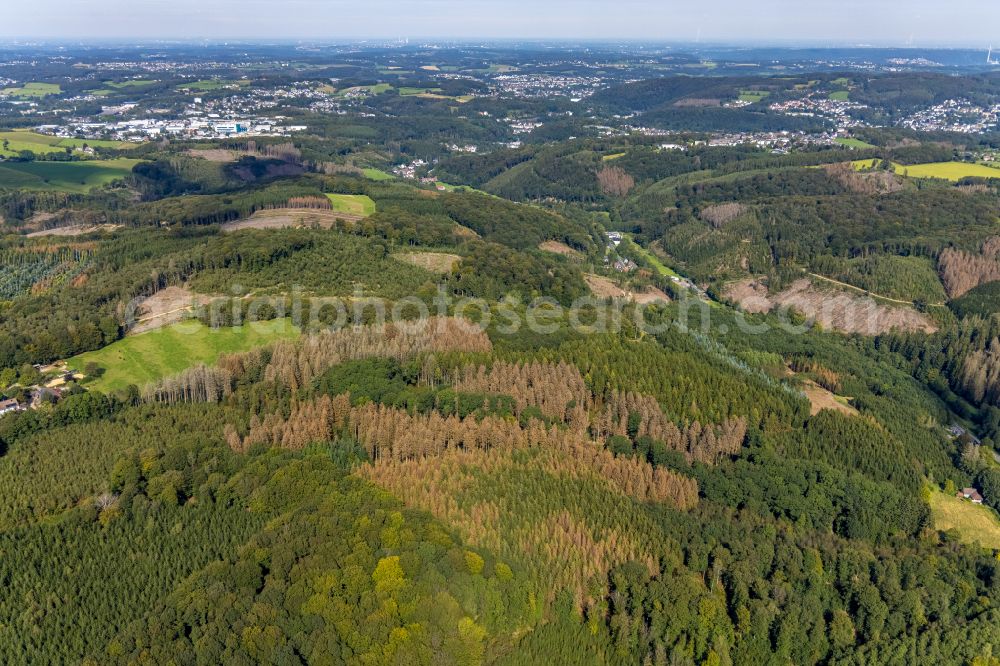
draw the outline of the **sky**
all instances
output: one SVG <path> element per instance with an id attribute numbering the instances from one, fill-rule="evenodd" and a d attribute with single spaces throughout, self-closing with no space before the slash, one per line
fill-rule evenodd
<path id="1" fill-rule="evenodd" d="M 4 0 L 0 32 L 3 38 L 95 39 L 138 40 L 153 38 L 231 39 L 254 38 L 321 40 L 434 37 L 464 39 L 494 38 L 623 39 L 688 42 L 859 45 L 969 46 L 978 48 L 1000 43 L 1000 2 L 989 0 L 428 0 Z"/>

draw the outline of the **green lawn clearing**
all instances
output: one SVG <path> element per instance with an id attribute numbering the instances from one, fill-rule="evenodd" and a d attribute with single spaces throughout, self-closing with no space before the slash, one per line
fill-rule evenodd
<path id="1" fill-rule="evenodd" d="M 386 83 L 364 86 L 357 86 L 341 89 L 334 96 L 343 97 L 357 95 L 371 94 L 376 95 L 381 94 L 393 89 L 393 85 Z"/>
<path id="2" fill-rule="evenodd" d="M 848 101 L 850 96 L 849 91 L 845 90 L 830 92 L 829 99 L 835 101 Z"/>
<path id="3" fill-rule="evenodd" d="M 250 85 L 251 81 L 247 79 L 233 80 L 215 79 L 201 80 L 182 84 L 177 86 L 178 89 L 185 89 L 204 92 L 209 92 L 236 86 L 242 87 Z"/>
<path id="4" fill-rule="evenodd" d="M 838 138 L 834 141 L 840 145 L 847 147 L 860 149 L 875 148 L 876 146 L 855 138 Z"/>
<path id="5" fill-rule="evenodd" d="M 84 380 L 86 387 L 103 392 L 125 389 L 130 383 L 141 387 L 148 383 L 177 373 L 201 363 L 210 365 L 215 363 L 221 354 L 239 352 L 266 345 L 276 340 L 295 339 L 300 332 L 287 318 L 268 322 L 257 322 L 238 327 L 212 329 L 194 320 L 182 322 L 149 332 L 127 337 L 99 350 L 82 354 L 67 360 L 68 367 L 82 373 L 87 364 L 93 362 L 105 370 L 98 378 Z"/>
<path id="6" fill-rule="evenodd" d="M 739 95 L 739 99 L 746 102 L 757 103 L 770 96 L 771 93 L 767 91 L 749 90 L 742 90 Z"/>
<path id="7" fill-rule="evenodd" d="M 0 188 L 59 191 L 74 193 L 82 193 L 124 177 L 131 173 L 132 168 L 142 160 L 119 158 L 112 160 L 93 160 L 69 162 L 8 162 L 0 165 Z"/>
<path id="8" fill-rule="evenodd" d="M 51 95 L 56 95 L 62 93 L 60 85 L 55 84 L 31 82 L 25 84 L 21 87 L 13 87 L 0 90 L 0 95 L 5 95 L 22 98 L 42 98 Z"/>
<path id="9" fill-rule="evenodd" d="M 368 216 L 374 213 L 376 208 L 375 203 L 371 198 L 366 195 L 329 194 L 325 195 L 330 199 L 334 211 L 355 215 Z"/>
<path id="10" fill-rule="evenodd" d="M 955 161 L 909 165 L 904 165 L 893 163 L 895 173 L 913 178 L 935 178 L 949 180 L 955 182 L 967 177 L 990 178 L 1000 178 L 1000 168 L 976 163 Z M 872 168 L 878 165 L 879 160 L 856 160 L 851 162 L 857 170 Z"/>
<path id="11" fill-rule="evenodd" d="M 29 150 L 37 155 L 64 152 L 67 147 L 81 150 L 84 145 L 96 148 L 101 147 L 121 149 L 132 148 L 140 144 L 116 141 L 64 138 L 23 130 L 15 130 L 13 131 L 0 131 L 0 155 L 7 157 L 15 157 L 22 151 Z"/>
<path id="12" fill-rule="evenodd" d="M 969 177 L 990 178 L 1000 178 L 1000 168 L 980 164 L 964 162 L 942 162 L 911 165 L 894 165 L 897 173 L 916 178 L 937 178 L 956 181 Z"/>
<path id="13" fill-rule="evenodd" d="M 365 177 L 371 180 L 378 181 L 392 180 L 396 177 L 391 174 L 381 170 L 373 168 L 366 168 L 361 170 Z"/>
<path id="14" fill-rule="evenodd" d="M 987 548 L 1000 549 L 1000 519 L 994 511 L 988 507 L 974 504 L 970 501 L 954 497 L 938 491 L 933 491 L 929 500 L 935 529 L 944 531 L 955 529 L 964 543 L 977 543 Z"/>

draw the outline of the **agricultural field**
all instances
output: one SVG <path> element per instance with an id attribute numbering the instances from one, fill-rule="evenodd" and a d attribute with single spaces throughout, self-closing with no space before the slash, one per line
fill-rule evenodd
<path id="1" fill-rule="evenodd" d="M 381 170 L 373 168 L 366 168 L 361 170 L 365 177 L 371 180 L 380 181 L 392 180 L 396 177 L 391 174 Z"/>
<path id="2" fill-rule="evenodd" d="M 986 506 L 974 504 L 970 501 L 954 497 L 938 491 L 933 491 L 929 500 L 935 529 L 944 531 L 955 530 L 964 543 L 978 543 L 985 548 L 1000 549 L 1000 520 L 995 512 Z"/>
<path id="3" fill-rule="evenodd" d="M 213 364 L 221 354 L 244 351 L 279 340 L 296 338 L 300 331 L 286 319 L 269 322 L 260 322 L 239 327 L 211 329 L 196 321 L 187 321 L 145 333 L 127 337 L 99 350 L 82 354 L 67 360 L 68 367 L 81 372 L 91 362 L 105 370 L 101 376 L 84 381 L 89 389 L 105 392 L 127 388 L 131 383 L 141 387 L 147 383 L 175 374 L 200 363 Z"/>
<path id="4" fill-rule="evenodd" d="M 334 211 L 352 215 L 365 216 L 369 216 L 375 212 L 375 202 L 366 195 L 326 194 L 330 200 Z"/>
<path id="5" fill-rule="evenodd" d="M 90 94 L 103 97 L 119 92 L 128 91 L 145 88 L 159 82 L 156 80 L 137 80 L 129 80 L 118 82 L 109 81 L 102 83 L 105 87 L 98 89 L 86 91 Z"/>
<path id="6" fill-rule="evenodd" d="M 22 130 L 0 132 L 0 155 L 8 157 L 15 157 L 22 151 L 29 150 L 37 155 L 64 152 L 66 148 L 77 149 L 82 149 L 84 145 L 97 148 L 129 149 L 139 144 L 115 141 L 64 138 Z"/>
<path id="7" fill-rule="evenodd" d="M 911 165 L 892 164 L 896 174 L 914 178 L 937 178 L 956 182 L 965 178 L 975 177 L 980 178 L 1000 178 L 1000 168 L 969 162 L 939 162 Z M 877 166 L 877 160 L 857 160 L 852 162 L 857 170 L 872 168 Z"/>
<path id="8" fill-rule="evenodd" d="M 941 162 L 906 166 L 902 165 L 895 165 L 896 173 L 916 178 L 937 178 L 956 181 L 969 177 L 990 178 L 1000 178 L 1000 168 L 980 164 L 961 162 Z"/>
<path id="9" fill-rule="evenodd" d="M 335 93 L 335 96 L 340 97 L 362 94 L 367 94 L 378 95 L 389 91 L 394 88 L 391 84 L 385 83 L 365 86 L 356 86 L 340 90 Z"/>
<path id="10" fill-rule="evenodd" d="M 45 190 L 75 193 L 83 193 L 127 176 L 141 160 L 122 158 L 111 160 L 95 160 L 68 162 L 22 162 L 6 163 L 0 166 L 0 188 L 17 188 L 36 191 Z"/>
<path id="11" fill-rule="evenodd" d="M 194 91 L 209 92 L 229 88 L 235 86 L 242 87 L 249 86 L 251 81 L 247 79 L 232 80 L 214 79 L 208 79 L 206 80 L 200 80 L 190 83 L 181 84 L 176 87 L 179 89 L 185 89 Z"/>
<path id="12" fill-rule="evenodd" d="M 842 90 L 831 92 L 828 99 L 835 101 L 848 101 L 850 97 L 850 91 Z"/>
<path id="13" fill-rule="evenodd" d="M 62 91 L 60 85 L 55 84 L 31 82 L 25 84 L 21 87 L 13 87 L 0 90 L 0 95 L 3 95 L 22 98 L 41 98 L 52 95 L 59 95 Z"/>
<path id="14" fill-rule="evenodd" d="M 837 138 L 835 143 L 846 147 L 859 149 L 874 148 L 876 147 L 874 145 L 855 138 Z"/>
<path id="15" fill-rule="evenodd" d="M 767 91 L 751 90 L 742 90 L 739 95 L 739 99 L 746 102 L 757 103 L 770 96 L 771 93 Z"/>
<path id="16" fill-rule="evenodd" d="M 404 87 L 406 86 L 398 88 L 398 91 L 401 96 L 415 96 L 436 93 L 440 93 L 442 89 L 438 88 Z"/>

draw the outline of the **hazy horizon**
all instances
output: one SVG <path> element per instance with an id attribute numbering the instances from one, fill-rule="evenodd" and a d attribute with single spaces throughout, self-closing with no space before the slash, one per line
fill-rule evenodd
<path id="1" fill-rule="evenodd" d="M 102 0 L 99 12 L 87 0 L 38 0 L 32 3 L 19 3 L 6 10 L 7 18 L 0 27 L 0 38 L 61 41 L 223 40 L 299 40 L 354 41 L 377 39 L 487 40 L 492 39 L 670 42 L 791 46 L 953 47 L 984 48 L 1000 41 L 1000 5 L 961 0 L 945 5 L 927 0 L 872 2 L 865 0 L 794 2 L 786 0 L 766 0 L 751 5 L 733 0 L 687 3 L 638 0 L 556 0 L 530 2 L 523 0 L 373 0 L 363 4 L 332 0 L 288 0 L 279 3 L 263 0 Z"/>

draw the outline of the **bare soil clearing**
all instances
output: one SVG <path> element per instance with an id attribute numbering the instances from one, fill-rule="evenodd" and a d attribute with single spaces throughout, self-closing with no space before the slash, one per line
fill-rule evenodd
<path id="1" fill-rule="evenodd" d="M 227 163 L 235 162 L 237 159 L 237 155 L 235 151 L 224 149 L 217 149 L 190 149 L 187 151 L 189 155 L 207 160 L 212 162 Z"/>
<path id="2" fill-rule="evenodd" d="M 644 305 L 656 302 L 669 302 L 669 297 L 662 291 L 653 287 L 649 287 L 643 292 L 634 292 L 624 290 L 608 278 L 593 274 L 585 274 L 584 279 L 594 295 L 600 298 L 622 298 L 632 300 L 637 303 Z"/>
<path id="3" fill-rule="evenodd" d="M 544 242 L 539 245 L 539 249 L 549 252 L 573 258 L 579 258 L 583 255 L 578 251 L 564 243 L 550 240 Z"/>
<path id="4" fill-rule="evenodd" d="M 461 261 L 462 257 L 455 254 L 435 252 L 402 252 L 392 255 L 397 259 L 435 273 L 443 274 L 448 273 Z"/>
<path id="5" fill-rule="evenodd" d="M 136 312 L 136 323 L 128 333 L 133 334 L 141 333 L 181 321 L 187 313 L 197 306 L 204 305 L 210 302 L 213 297 L 202 294 L 198 294 L 185 288 L 177 286 L 169 286 L 142 301 L 138 306 Z"/>
<path id="6" fill-rule="evenodd" d="M 26 235 L 30 237 L 63 236 L 67 237 L 82 235 L 99 231 L 112 231 L 122 227 L 119 225 L 70 225 L 70 226 L 51 228 L 32 232 Z"/>
<path id="7" fill-rule="evenodd" d="M 363 216 L 321 209 L 301 209 L 280 208 L 276 209 L 261 210 L 254 213 L 248 218 L 222 224 L 223 231 L 237 231 L 243 229 L 277 229 L 293 227 L 311 227 L 330 228 L 334 226 L 337 220 L 353 223 L 364 218 Z"/>
<path id="8" fill-rule="evenodd" d="M 934 332 L 938 328 L 927 316 L 910 307 L 903 306 L 897 307 L 884 305 L 867 296 L 834 289 L 819 289 L 807 279 L 796 280 L 790 287 L 774 295 L 770 295 L 766 286 L 754 279 L 750 278 L 728 285 L 725 291 L 727 298 L 739 304 L 744 311 L 752 313 L 767 312 L 776 308 L 790 308 L 813 320 L 825 329 L 868 335 L 876 335 L 893 330 Z"/>

